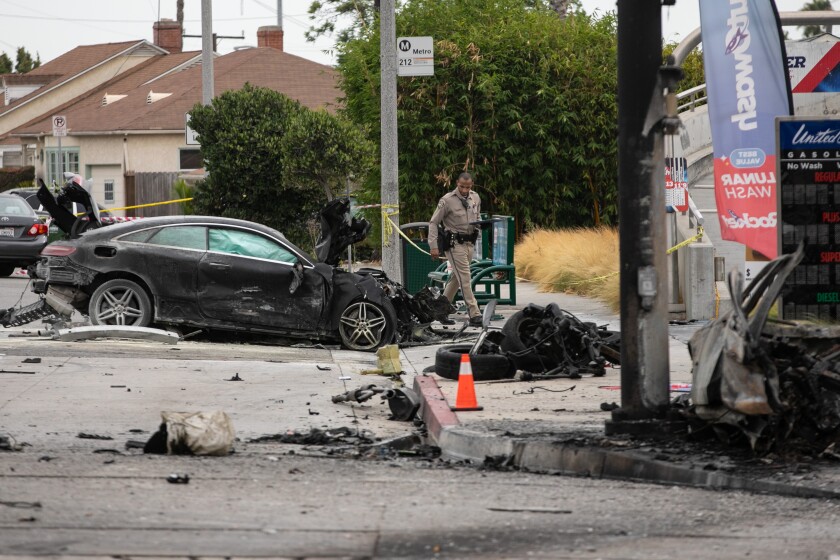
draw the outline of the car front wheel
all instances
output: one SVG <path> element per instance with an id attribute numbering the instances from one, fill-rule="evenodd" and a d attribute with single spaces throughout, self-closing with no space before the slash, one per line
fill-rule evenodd
<path id="1" fill-rule="evenodd" d="M 389 313 L 383 307 L 368 300 L 360 300 L 352 303 L 342 312 L 339 323 L 339 332 L 343 345 L 350 350 L 371 351 L 391 342 L 394 336 L 395 326 L 394 313 Z"/>
<path id="2" fill-rule="evenodd" d="M 123 326 L 146 327 L 152 322 L 152 305 L 149 297 L 143 288 L 133 281 L 122 279 L 114 279 L 105 282 L 96 289 L 91 297 L 89 305 L 89 316 L 92 323 L 96 325 L 118 325 Z"/>

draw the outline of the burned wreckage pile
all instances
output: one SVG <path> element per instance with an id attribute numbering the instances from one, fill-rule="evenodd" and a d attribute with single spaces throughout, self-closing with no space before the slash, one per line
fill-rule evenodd
<path id="1" fill-rule="evenodd" d="M 689 423 L 694 436 L 711 432 L 726 443 L 747 442 L 758 453 L 774 453 L 778 455 L 815 455 L 840 460 L 840 326 L 768 320 L 770 311 L 783 289 L 792 289 L 784 282 L 803 257 L 803 247 L 794 253 L 782 256 L 768 264 L 745 289 L 739 271 L 730 272 L 728 280 L 734 308 L 706 325 L 694 335 L 689 344 L 693 362 L 693 384 L 690 403 L 675 401 L 676 408 Z"/>

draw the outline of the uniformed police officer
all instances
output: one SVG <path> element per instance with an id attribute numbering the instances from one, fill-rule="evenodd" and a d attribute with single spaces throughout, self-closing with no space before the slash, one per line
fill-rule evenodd
<path id="1" fill-rule="evenodd" d="M 451 264 L 452 272 L 443 294 L 452 302 L 459 288 L 468 307 L 469 324 L 473 326 L 482 326 L 481 312 L 471 287 L 470 264 L 474 254 L 474 247 L 478 234 L 478 228 L 470 223 L 480 220 L 480 196 L 472 191 L 473 179 L 470 173 L 464 172 L 459 175 L 455 189 L 442 197 L 439 202 L 430 222 L 428 239 L 432 258 L 438 260 L 442 251 Z M 439 233 L 439 225 L 443 231 Z"/>

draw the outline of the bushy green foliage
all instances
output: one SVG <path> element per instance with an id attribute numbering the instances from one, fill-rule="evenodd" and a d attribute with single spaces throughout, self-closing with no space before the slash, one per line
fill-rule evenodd
<path id="1" fill-rule="evenodd" d="M 183 179 L 178 179 L 173 184 L 173 189 L 177 199 L 185 199 L 194 197 L 195 189 L 192 185 L 190 185 Z M 184 215 L 190 215 L 194 214 L 194 206 L 193 201 L 190 200 L 179 203 L 181 211 Z"/>
<path id="2" fill-rule="evenodd" d="M 15 72 L 21 74 L 26 73 L 40 66 L 41 61 L 39 55 L 34 60 L 31 54 L 23 47 L 18 47 L 16 54 Z"/>
<path id="3" fill-rule="evenodd" d="M 347 179 L 367 173 L 373 165 L 375 154 L 373 145 L 367 138 L 362 129 L 345 119 L 333 116 L 324 111 L 302 111 L 292 118 L 282 142 L 282 155 L 285 162 L 284 179 L 287 183 L 321 190 L 327 199 L 345 193 Z"/>
<path id="4" fill-rule="evenodd" d="M 370 150 L 361 134 L 351 129 L 342 119 L 322 112 L 314 112 L 274 90 L 246 85 L 243 89 L 226 92 L 214 98 L 210 106 L 196 105 L 191 112 L 190 125 L 198 135 L 208 174 L 207 180 L 197 185 L 193 205 L 197 213 L 252 220 L 278 229 L 293 241 L 306 245 L 309 238 L 307 223 L 327 200 L 324 190 L 344 187 L 347 172 L 366 173 Z"/>
<path id="5" fill-rule="evenodd" d="M 7 54 L 4 52 L 0 54 L 0 74 L 5 74 L 12 73 L 13 65 L 12 61 Z"/>
<path id="6" fill-rule="evenodd" d="M 398 79 L 401 222 L 428 220 L 439 196 L 452 188 L 452 179 L 465 169 L 474 173 L 484 209 L 516 216 L 518 226 L 572 226 L 614 222 L 617 214 L 617 85 L 615 21 L 613 13 L 598 19 L 575 10 L 562 20 L 541 0 L 525 4 L 519 0 L 414 0 L 405 5 L 397 16 L 397 36 L 433 35 L 435 39 L 435 76 Z M 377 144 L 379 140 L 379 39 L 377 26 L 341 47 L 339 61 L 348 114 L 354 121 L 368 125 Z M 371 177 L 365 186 L 368 200 L 379 200 L 379 177 Z"/>

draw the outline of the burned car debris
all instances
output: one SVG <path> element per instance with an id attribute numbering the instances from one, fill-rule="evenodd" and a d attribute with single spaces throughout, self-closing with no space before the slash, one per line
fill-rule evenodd
<path id="1" fill-rule="evenodd" d="M 382 400 L 387 400 L 392 414 L 391 420 L 412 421 L 421 405 L 420 397 L 412 390 L 404 387 L 398 388 L 385 388 L 371 383 L 332 397 L 332 403 L 349 402 L 362 403 L 370 399 L 375 395 L 379 394 Z"/>
<path id="2" fill-rule="evenodd" d="M 434 371 L 443 378 L 458 379 L 461 355 L 469 353 L 475 380 L 490 380 L 512 378 L 519 371 L 522 379 L 543 379 L 555 377 L 577 378 L 585 374 L 596 376 L 605 376 L 607 362 L 620 364 L 620 333 L 608 330 L 591 322 L 585 322 L 553 303 L 546 306 L 530 304 L 510 317 L 500 330 L 490 330 L 488 316 L 493 314 L 493 301 L 485 309 L 484 330 L 475 345 L 459 344 L 442 347 L 437 352 Z"/>
<path id="3" fill-rule="evenodd" d="M 696 434 L 710 431 L 726 442 L 747 441 L 755 452 L 796 453 L 831 456 L 840 440 L 840 326 L 816 323 L 789 322 L 769 319 L 770 310 L 785 287 L 785 280 L 802 259 L 803 249 L 801 245 L 795 253 L 784 255 L 770 262 L 745 289 L 740 271 L 732 271 L 727 279 L 734 307 L 698 331 L 689 343 L 693 364 L 693 382 L 690 405 L 680 410 Z"/>
<path id="4" fill-rule="evenodd" d="M 340 341 L 347 349 L 371 351 L 391 342 L 415 340 L 432 321 L 444 318 L 453 309 L 445 297 L 428 289 L 414 298 L 379 270 L 365 269 L 353 273 L 314 259 L 272 228 L 244 220 L 207 216 L 173 216 L 152 218 L 100 227 L 96 205 L 88 193 L 71 179 L 56 199 L 43 184 L 37 195 L 69 238 L 45 246 L 40 261 L 29 269 L 33 290 L 42 300 L 24 308 L 0 313 L 0 325 L 15 326 L 53 314 L 69 316 L 75 311 L 88 316 L 92 324 L 146 327 L 153 325 L 263 334 L 310 339 Z M 316 245 L 320 256 L 332 262 L 352 243 L 362 239 L 371 226 L 366 221 L 349 218 L 349 199 L 335 199 L 321 211 L 322 233 Z M 88 213 L 80 219 L 69 213 L 60 203 L 64 196 L 83 204 Z"/>

